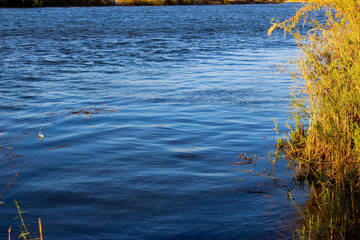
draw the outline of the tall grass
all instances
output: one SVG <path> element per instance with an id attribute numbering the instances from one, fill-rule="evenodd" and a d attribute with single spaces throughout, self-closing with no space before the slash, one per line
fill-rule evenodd
<path id="1" fill-rule="evenodd" d="M 270 29 L 269 34 L 276 28 L 282 28 L 285 33 L 294 36 L 304 55 L 297 62 L 298 70 L 292 76 L 302 82 L 293 88 L 292 115 L 295 124 L 279 143 L 278 148 L 283 152 L 290 163 L 296 166 L 297 175 L 307 180 L 313 189 L 313 199 L 312 208 L 304 211 L 305 224 L 300 233 L 300 238 L 307 239 L 317 238 L 324 239 L 360 239 L 360 72 L 360 0 L 307 0 L 305 5 L 294 16 L 283 22 L 274 24 Z M 297 27 L 304 23 L 311 25 L 311 30 L 303 34 Z M 325 20 L 316 20 L 315 13 L 325 13 Z"/>

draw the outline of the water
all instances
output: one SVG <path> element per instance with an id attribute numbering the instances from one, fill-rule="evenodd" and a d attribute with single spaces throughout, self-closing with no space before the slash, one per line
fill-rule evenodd
<path id="1" fill-rule="evenodd" d="M 289 89 L 292 83 L 288 74 L 278 72 L 276 65 L 284 65 L 298 51 L 293 40 L 266 36 L 272 18 L 284 19 L 292 14 L 299 5 L 287 3 L 278 5 L 135 7 L 0 9 L 0 93 L 1 193 L 15 173 L 19 175 L 2 199 L 0 222 L 0 239 L 6 239 L 8 227 L 13 226 L 13 236 L 17 235 L 20 224 L 13 199 L 20 201 L 26 222 L 32 231 L 37 232 L 37 218 L 42 218 L 44 233 L 49 239 L 290 239 L 297 218 L 290 201 L 286 199 L 286 190 L 275 186 L 270 179 L 242 172 L 236 169 L 249 170 L 252 166 L 236 166 L 239 154 L 256 155 L 260 157 L 254 171 L 261 172 L 268 166 L 266 156 L 273 148 L 275 134 L 273 121 L 275 117 L 282 123 L 286 120 L 289 109 Z M 290 176 L 283 163 L 278 166 L 277 176 L 289 180 Z M 45 138 L 40 142 L 37 134 L 41 131 Z M 251 193 L 247 191 L 261 191 L 265 193 Z"/>

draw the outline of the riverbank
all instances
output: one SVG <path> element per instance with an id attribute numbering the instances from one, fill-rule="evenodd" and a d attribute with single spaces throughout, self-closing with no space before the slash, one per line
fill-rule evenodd
<path id="1" fill-rule="evenodd" d="M 78 0 L 80 1 L 72 0 L 12 0 L 0 0 L 0 7 L 60 7 L 83 6 L 128 6 L 151 5 L 220 5 L 243 4 L 272 4 L 283 3 L 285 0 Z"/>
<path id="2" fill-rule="evenodd" d="M 144 5 L 226 5 L 247 4 L 272 4 L 281 3 L 284 1 L 282 0 L 115 0 L 116 4 L 115 5 L 125 6 Z"/>
<path id="3" fill-rule="evenodd" d="M 285 0 L 285 2 L 299 3 L 303 3 L 307 1 L 305 0 Z"/>
<path id="4" fill-rule="evenodd" d="M 298 71 L 293 73 L 294 78 L 299 81 L 293 89 L 292 112 L 291 121 L 295 123 L 278 143 L 278 150 L 283 153 L 290 165 L 296 168 L 297 173 L 294 177 L 296 182 L 308 184 L 312 190 L 312 197 L 307 207 L 300 210 L 305 222 L 303 228 L 298 231 L 300 239 L 360 239 L 360 207 L 358 203 L 360 199 L 360 72 L 360 13 L 358 1 L 312 0 L 308 4 L 301 8 L 296 15 L 284 22 L 275 24 L 269 32 L 278 27 L 282 28 L 285 32 L 294 36 L 304 56 L 297 61 Z M 294 29 L 303 23 L 301 19 L 307 19 L 311 30 L 304 34 Z M 313 20 L 311 16 L 315 11 L 327 20 L 322 23 Z"/>

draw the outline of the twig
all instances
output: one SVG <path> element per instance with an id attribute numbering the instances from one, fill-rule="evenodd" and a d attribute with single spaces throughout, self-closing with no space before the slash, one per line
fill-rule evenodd
<path id="1" fill-rule="evenodd" d="M 235 168 L 236 170 L 244 172 L 251 174 L 255 174 L 259 176 L 270 178 L 275 180 L 279 180 L 282 181 L 287 182 L 286 180 L 270 176 L 265 175 L 261 173 L 253 173 L 252 170 L 244 170 L 236 168 Z"/>
<path id="2" fill-rule="evenodd" d="M 108 109 L 108 111 L 119 112 L 120 112 L 120 111 L 112 109 Z"/>
<path id="3" fill-rule="evenodd" d="M 70 142 L 59 146 L 50 148 L 45 150 L 46 151 L 57 149 L 63 147 L 64 147 L 71 144 L 72 143 L 74 142 Z"/>
<path id="4" fill-rule="evenodd" d="M 39 228 L 40 236 L 40 240 L 43 240 L 42 226 L 41 223 L 41 218 L 38 219 L 39 223 Z"/>
<path id="5" fill-rule="evenodd" d="M 17 177 L 18 175 L 18 173 L 15 173 L 15 175 L 11 182 L 7 184 L 7 188 L 5 190 L 1 195 L 0 198 L 0 200 L 12 184 Z"/>
<path id="6" fill-rule="evenodd" d="M 265 194 L 268 192 L 260 191 L 255 191 L 247 190 L 247 193 L 254 193 Z"/>

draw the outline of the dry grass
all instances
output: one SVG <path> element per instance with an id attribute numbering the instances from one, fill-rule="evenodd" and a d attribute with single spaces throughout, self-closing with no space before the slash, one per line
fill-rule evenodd
<path id="1" fill-rule="evenodd" d="M 142 5 L 212 5 L 231 4 L 249 4 L 270 3 L 281 3 L 285 1 L 283 0 L 115 0 L 116 4 L 121 5 L 127 6 Z"/>
<path id="2" fill-rule="evenodd" d="M 270 34 L 275 28 L 282 28 L 284 32 L 294 36 L 303 53 L 303 57 L 297 61 L 298 71 L 292 75 L 301 82 L 293 88 L 292 114 L 295 124 L 290 130 L 289 134 L 283 138 L 278 146 L 290 163 L 296 166 L 297 173 L 304 176 L 315 190 L 321 189 L 321 193 L 315 197 L 318 208 L 309 220 L 302 236 L 309 238 L 315 237 L 327 239 L 357 239 L 360 235 L 360 208 L 356 203 L 360 198 L 360 33 L 360 0 L 308 0 L 306 4 L 298 11 L 296 15 L 281 23 L 275 23 L 269 31 Z M 296 27 L 304 22 L 312 26 L 310 31 L 304 34 Z M 317 20 L 309 16 L 319 12 L 327 13 L 324 21 Z"/>

